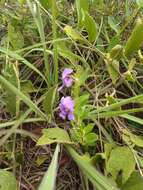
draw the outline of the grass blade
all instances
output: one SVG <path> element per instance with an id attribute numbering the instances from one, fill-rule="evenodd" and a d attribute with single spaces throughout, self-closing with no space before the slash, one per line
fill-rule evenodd
<path id="1" fill-rule="evenodd" d="M 46 45 L 45 36 L 43 23 L 40 11 L 40 8 L 39 3 L 33 3 L 29 0 L 27 0 L 28 5 L 33 16 L 33 17 L 35 20 L 38 30 L 41 40 L 42 44 L 43 42 L 44 58 L 45 68 L 46 72 L 45 73 L 47 77 L 48 83 L 49 87 L 51 82 L 50 75 L 50 69 L 48 60 L 48 56 L 46 50 Z M 33 6 L 34 8 L 35 6 L 35 12 L 34 10 Z"/>
<path id="2" fill-rule="evenodd" d="M 42 118 L 45 118 L 43 119 L 47 120 L 47 118 L 45 114 L 38 108 L 36 104 L 35 104 L 24 94 L 18 89 L 8 81 L 1 75 L 0 76 L 0 81 L 1 83 L 15 94 L 20 97 L 23 102 L 27 105 L 36 113 Z"/>
<path id="3" fill-rule="evenodd" d="M 38 189 L 39 190 L 54 190 L 55 188 L 55 184 L 57 173 L 58 161 L 58 157 L 60 149 L 60 146 L 61 145 L 57 144 L 55 152 L 51 163 L 47 171 L 44 176 L 42 181 Z"/>
<path id="4" fill-rule="evenodd" d="M 93 185 L 101 186 L 102 188 L 100 189 L 107 190 L 117 190 L 117 188 L 112 185 L 108 180 L 108 179 L 98 172 L 90 163 L 85 160 L 70 146 L 67 145 L 65 146 L 67 150 L 70 154 L 71 156 L 77 164 L 83 171 L 92 183 L 94 183 Z"/>
<path id="5" fill-rule="evenodd" d="M 46 81 L 46 79 L 44 75 L 34 66 L 28 61 L 16 53 L 7 49 L 3 48 L 0 48 L 0 52 L 5 54 L 13 58 L 22 62 L 27 66 L 38 74 Z"/>

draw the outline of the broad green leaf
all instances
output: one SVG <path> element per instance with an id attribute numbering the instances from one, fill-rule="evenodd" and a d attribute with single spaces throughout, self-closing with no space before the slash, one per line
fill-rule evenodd
<path id="1" fill-rule="evenodd" d="M 43 102 L 43 108 L 47 115 L 52 114 L 52 110 L 54 103 L 56 94 L 57 86 L 52 86 L 54 87 L 51 87 L 45 95 L 45 98 Z"/>
<path id="2" fill-rule="evenodd" d="M 111 79 L 113 83 L 114 84 L 115 84 L 119 77 L 119 62 L 116 60 L 105 60 L 109 74 Z"/>
<path id="3" fill-rule="evenodd" d="M 95 187 L 99 187 L 96 189 L 105 190 L 117 190 L 116 186 L 111 183 L 110 180 L 109 180 L 100 173 L 87 159 L 87 158 L 85 159 L 76 152 L 71 146 L 67 145 L 65 145 L 66 148 L 69 153 L 74 160 L 84 173 L 86 177 L 90 180 Z"/>
<path id="4" fill-rule="evenodd" d="M 3 85 L 2 86 L 2 87 L 5 93 L 4 101 L 6 104 L 6 110 L 12 114 L 15 115 L 16 113 L 16 103 L 17 99 L 16 94 L 13 93 L 7 89 L 7 86 Z M 16 72 L 15 68 L 16 70 L 16 68 L 14 64 L 15 63 L 10 63 L 8 68 L 7 69 L 4 74 L 6 79 L 9 81 L 11 81 L 12 84 L 16 87 L 18 86 L 18 82 Z"/>
<path id="5" fill-rule="evenodd" d="M 121 188 L 123 190 L 142 190 L 143 188 L 143 177 L 137 172 L 133 172 L 129 179 L 128 180 Z"/>
<path id="6" fill-rule="evenodd" d="M 84 127 L 84 130 L 86 134 L 92 132 L 93 129 L 95 124 L 93 123 L 89 123 L 88 125 Z"/>
<path id="7" fill-rule="evenodd" d="M 98 31 L 97 33 L 97 27 L 95 22 L 92 16 L 89 15 L 88 12 L 83 12 L 84 18 L 84 25 L 88 33 L 88 38 L 90 42 L 94 42 L 96 39 Z"/>
<path id="8" fill-rule="evenodd" d="M 143 21 L 139 18 L 138 17 L 136 25 L 133 30 L 132 33 L 129 38 L 126 44 L 125 49 L 125 54 L 127 57 L 133 54 L 133 53 L 138 51 L 143 41 Z"/>
<path id="9" fill-rule="evenodd" d="M 135 167 L 135 161 L 134 156 L 130 149 L 127 147 L 117 147 L 111 151 L 109 159 L 107 162 L 107 164 L 106 168 L 107 172 L 111 174 L 114 180 L 116 180 L 118 175 L 121 170 L 122 172 L 122 184 L 124 184 L 129 178 L 132 172 L 134 171 Z M 128 160 L 126 159 L 129 158 Z"/>
<path id="10" fill-rule="evenodd" d="M 140 8 L 142 8 L 143 6 L 143 0 L 136 0 L 137 4 L 139 7 Z"/>
<path id="11" fill-rule="evenodd" d="M 0 169 L 0 190 L 18 190 L 17 185 L 17 183 L 15 177 L 12 173 L 5 170 Z"/>
<path id="12" fill-rule="evenodd" d="M 105 143 L 104 145 L 105 153 L 105 158 L 106 162 L 109 160 L 110 154 L 112 150 L 115 146 L 113 144 L 109 143 Z"/>
<path id="13" fill-rule="evenodd" d="M 16 50 L 22 48 L 24 45 L 24 39 L 22 33 L 20 31 L 16 31 L 16 29 L 10 24 L 8 24 L 8 37 L 9 41 L 15 51 Z"/>
<path id="14" fill-rule="evenodd" d="M 68 36 L 75 41 L 83 41 L 83 39 L 79 32 L 72 28 L 71 26 L 67 25 L 66 25 L 64 29 L 64 30 L 67 35 Z"/>
<path id="15" fill-rule="evenodd" d="M 72 144 L 72 143 L 67 132 L 63 129 L 57 127 L 55 128 L 51 128 L 45 129 L 43 130 L 43 134 L 39 139 L 37 143 L 37 145 L 43 145 L 55 143 L 71 144 Z"/>
<path id="16" fill-rule="evenodd" d="M 81 11 L 87 11 L 88 13 L 89 9 L 89 6 L 90 0 L 76 0 L 75 2 L 77 11 L 78 21 L 78 26 L 80 29 L 83 25 L 83 18 L 82 20 L 83 16 L 82 14 L 83 12 Z"/>
<path id="17" fill-rule="evenodd" d="M 95 133 L 87 133 L 89 134 L 84 134 L 86 135 L 82 138 L 84 138 L 84 142 L 85 146 L 95 146 L 95 145 L 98 140 L 98 135 Z"/>
<path id="18" fill-rule="evenodd" d="M 117 22 L 113 17 L 109 16 L 108 17 L 108 23 L 111 28 L 117 33 L 119 32 L 119 27 Z"/>
<path id="19" fill-rule="evenodd" d="M 46 173 L 45 174 L 39 187 L 38 190 L 55 190 L 56 183 L 56 179 L 58 167 L 58 160 L 60 149 L 60 148 L 59 144 L 57 144 L 55 152 L 53 156 L 52 161 Z"/>

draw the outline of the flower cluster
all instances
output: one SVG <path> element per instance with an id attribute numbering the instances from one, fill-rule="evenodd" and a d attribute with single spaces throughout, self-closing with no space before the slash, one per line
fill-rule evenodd
<path id="1" fill-rule="evenodd" d="M 59 107 L 60 111 L 59 115 L 64 121 L 66 118 L 70 121 L 74 120 L 74 102 L 70 96 L 65 96 L 67 97 L 62 97 L 60 102 Z M 62 84 L 63 82 L 61 89 L 64 87 L 67 87 L 68 88 L 72 86 L 73 82 L 73 76 L 72 78 L 73 70 L 71 69 L 68 68 L 64 69 L 64 70 L 62 74 Z"/>
<path id="2" fill-rule="evenodd" d="M 66 96 L 68 97 L 62 97 L 62 98 L 59 105 L 60 111 L 59 115 L 62 119 L 66 119 L 66 117 L 67 117 L 69 121 L 74 120 L 74 113 L 73 115 L 74 109 L 74 102 L 70 96 Z"/>

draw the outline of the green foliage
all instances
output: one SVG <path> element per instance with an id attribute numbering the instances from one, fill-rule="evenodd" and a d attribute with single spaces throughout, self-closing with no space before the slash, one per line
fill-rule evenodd
<path id="1" fill-rule="evenodd" d="M 89 97 L 89 96 L 88 92 L 87 94 L 85 94 L 81 96 L 80 96 L 76 99 L 75 100 L 75 111 L 74 109 L 75 117 L 76 115 L 78 121 L 81 122 L 82 122 L 83 119 L 86 118 L 89 113 L 89 109 L 87 105 Z"/>
<path id="2" fill-rule="evenodd" d="M 83 21 L 84 19 L 84 25 L 88 33 L 88 38 L 90 42 L 94 42 L 96 40 L 97 34 L 97 26 L 92 16 L 89 15 L 88 12 L 83 12 L 83 18 L 84 16 Z"/>
<path id="3" fill-rule="evenodd" d="M 137 172 L 133 172 L 129 179 L 128 180 L 122 187 L 123 190 L 142 190 L 143 184 L 143 177 Z"/>
<path id="4" fill-rule="evenodd" d="M 117 79 L 118 81 L 119 75 L 119 62 L 116 60 L 109 59 L 105 60 L 109 74 L 111 79 L 114 85 L 115 84 L 116 84 Z"/>
<path id="5" fill-rule="evenodd" d="M 45 98 L 43 102 L 43 108 L 45 112 L 47 115 L 48 117 L 49 114 L 52 115 L 53 107 L 55 100 L 56 93 L 57 87 L 58 86 L 53 86 L 55 87 L 50 88 L 46 94 L 45 93 Z"/>
<path id="6" fill-rule="evenodd" d="M 7 111 L 14 115 L 16 114 L 16 105 L 17 99 L 16 95 L 7 89 L 7 88 L 8 87 L 3 84 L 2 86 L 6 93 L 4 100 L 6 104 L 6 107 Z M 18 87 L 18 82 L 16 67 L 13 63 L 10 63 L 8 69 L 7 67 L 7 71 L 4 74 L 6 79 L 9 81 L 11 81 L 12 84 L 16 87 Z"/>
<path id="7" fill-rule="evenodd" d="M 130 132 L 126 130 L 123 131 L 123 136 L 122 136 L 124 141 L 128 144 L 134 143 L 133 144 L 139 147 L 142 147 L 143 149 L 143 137 L 142 136 L 138 136 L 133 134 Z"/>
<path id="8" fill-rule="evenodd" d="M 87 11 L 88 12 L 89 11 L 89 7 L 90 1 L 88 0 L 76 0 L 75 2 L 77 11 L 78 21 L 78 26 L 79 28 L 83 26 L 83 21 L 82 16 L 83 18 L 83 12 L 81 11 Z"/>
<path id="9" fill-rule="evenodd" d="M 56 149 L 54 154 L 50 165 L 42 180 L 42 181 L 38 189 L 39 190 L 54 190 L 55 188 L 56 179 L 58 167 L 58 158 L 60 150 L 60 148 L 59 144 L 57 144 Z"/>
<path id="10" fill-rule="evenodd" d="M 104 8 L 104 0 L 91 0 L 92 2 L 93 9 L 94 8 L 99 9 L 99 10 Z"/>
<path id="11" fill-rule="evenodd" d="M 95 146 L 96 142 L 98 139 L 98 137 L 96 133 L 91 133 L 93 132 L 86 133 L 85 131 L 85 134 L 83 138 L 83 142 L 84 144 L 82 145 L 87 146 Z"/>
<path id="12" fill-rule="evenodd" d="M 67 25 L 66 25 L 64 29 L 65 32 L 67 36 L 71 38 L 72 40 L 77 41 L 83 41 L 83 39 L 79 32 L 72 28 L 71 26 Z"/>
<path id="13" fill-rule="evenodd" d="M 122 55 L 123 51 L 123 47 L 122 46 L 117 44 L 117 45 L 112 48 L 109 54 L 110 58 L 113 59 L 120 60 L 120 58 L 121 58 L 123 54 Z"/>
<path id="14" fill-rule="evenodd" d="M 94 166 L 93 168 L 92 164 L 87 160 L 88 159 L 81 156 L 71 147 L 66 145 L 66 149 L 67 149 L 71 156 L 78 165 L 86 175 L 88 179 L 92 182 L 95 187 L 97 187 L 97 189 L 102 190 L 100 189 L 105 190 L 117 190 L 117 186 L 116 188 L 115 183 L 113 186 L 112 184 L 106 177 L 102 176 L 102 175 Z"/>
<path id="15" fill-rule="evenodd" d="M 37 105 L 32 102 L 24 93 L 19 90 L 21 89 L 18 89 L 12 84 L 2 76 L 0 76 L 0 82 L 8 89 L 13 93 L 16 95 L 26 104 L 36 113 L 43 118 L 45 118 L 46 121 L 46 117 L 45 115 L 37 106 Z"/>
<path id="16" fill-rule="evenodd" d="M 143 7 L 143 0 L 136 0 L 138 6 L 141 8 Z"/>
<path id="17" fill-rule="evenodd" d="M 119 32 L 119 28 L 118 24 L 114 18 L 110 16 L 108 18 L 108 23 L 111 28 L 117 33 Z"/>
<path id="18" fill-rule="evenodd" d="M 39 0 L 39 1 L 44 8 L 47 9 L 52 7 L 52 1 L 50 0 Z"/>
<path id="19" fill-rule="evenodd" d="M 5 170 L 0 169 L 0 189 L 3 190 L 17 190 L 17 182 L 14 175 L 12 173 Z"/>
<path id="20" fill-rule="evenodd" d="M 138 50 L 139 50 L 140 47 L 143 41 L 143 23 L 141 19 L 139 18 L 138 17 L 137 22 L 132 32 L 132 33 L 129 38 L 126 44 L 125 49 L 125 55 L 128 57 L 129 56 Z"/>
<path id="21" fill-rule="evenodd" d="M 108 158 L 106 169 L 108 173 L 110 173 L 114 180 L 116 180 L 118 176 L 120 171 L 122 172 L 122 184 L 123 184 L 127 181 L 134 170 L 135 168 L 135 160 L 133 154 L 129 148 L 127 147 L 116 147 L 111 151 L 109 159 Z M 130 159 L 127 159 L 128 158 Z"/>
<path id="22" fill-rule="evenodd" d="M 22 6 L 25 2 L 25 0 L 18 0 L 18 1 Z"/>
<path id="23" fill-rule="evenodd" d="M 99 139 L 97 134 L 94 132 L 93 131 L 94 125 L 95 124 L 91 123 L 86 126 L 83 124 L 79 127 L 81 128 L 78 128 L 76 127 L 70 130 L 71 134 L 72 137 L 75 142 L 79 143 L 86 148 L 89 146 L 90 147 L 94 146 L 92 147 L 94 147 Z"/>
<path id="24" fill-rule="evenodd" d="M 33 163 L 31 159 L 25 160 L 29 162 L 28 167 L 24 167 L 23 178 L 17 183 L 28 188 L 35 187 L 35 181 L 30 179 L 37 179 L 36 184 L 40 190 L 67 189 L 76 189 L 78 184 L 80 184 L 80 189 L 115 190 L 119 189 L 126 190 L 142 190 L 142 179 L 140 174 L 143 167 L 143 161 L 142 154 L 143 142 L 142 133 L 138 134 L 143 124 L 142 114 L 143 110 L 143 87 L 142 83 L 143 67 L 142 43 L 143 39 L 143 26 L 142 19 L 143 13 L 142 9 L 143 5 L 143 0 L 130 1 L 96 0 L 41 0 L 37 1 L 29 0 L 0 0 L 0 53 L 0 115 L 1 119 L 0 124 L 1 167 L 7 170 L 10 168 L 17 175 L 17 179 L 21 178 L 21 168 L 23 168 L 23 162 L 18 158 L 26 153 L 36 160 L 38 171 L 44 171 L 45 165 L 48 163 L 50 156 L 44 153 L 45 149 L 51 155 L 56 142 L 58 144 L 47 172 L 46 171 L 40 187 L 40 178 L 39 173 L 33 172 Z M 66 117 L 64 121 L 59 115 L 59 99 L 70 95 L 74 102 L 74 113 L 75 119 L 71 122 Z M 73 68 L 73 73 L 65 79 L 73 79 L 73 84 L 68 88 L 63 85 L 62 72 L 66 68 Z M 4 179 L 5 174 L 1 174 L 0 181 L 2 188 L 6 189 L 6 180 L 8 181 L 7 186 L 12 182 L 16 186 L 16 182 L 15 177 Z M 73 172 L 67 173 L 67 169 L 71 169 L 66 160 L 70 156 L 74 160 L 79 168 L 79 171 L 71 164 Z M 60 146 L 62 147 L 60 158 L 60 174 L 56 184 L 58 162 Z M 27 146 L 34 140 L 39 145 L 44 147 L 36 146 L 33 152 L 33 146 Z M 67 183 L 63 178 L 65 175 L 71 179 Z M 37 140 L 41 133 L 41 127 L 44 128 L 42 136 Z M 64 156 L 65 147 L 69 155 Z M 137 22 L 132 30 L 132 27 L 137 17 Z M 64 111 L 70 113 L 68 106 Z M 37 148 L 41 151 L 37 155 Z M 10 190 L 13 188 L 11 183 Z M 62 166 L 66 161 L 66 165 Z"/>
<path id="25" fill-rule="evenodd" d="M 20 31 L 16 31 L 16 30 L 10 23 L 8 26 L 8 39 L 14 50 L 16 50 L 22 48 L 24 45 L 24 39 L 22 33 Z"/>
<path id="26" fill-rule="evenodd" d="M 72 143 L 67 132 L 63 129 L 57 127 L 55 128 L 51 128 L 45 129 L 43 130 L 43 134 L 39 139 L 37 143 L 37 145 L 45 145 L 55 143 L 71 144 L 72 144 Z"/>

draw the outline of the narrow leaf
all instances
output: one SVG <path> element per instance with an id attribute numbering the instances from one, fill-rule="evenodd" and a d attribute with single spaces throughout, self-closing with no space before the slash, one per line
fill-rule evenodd
<path id="1" fill-rule="evenodd" d="M 83 15 L 82 14 L 82 10 L 85 11 L 87 11 L 88 13 L 89 7 L 89 2 L 91 1 L 87 0 L 77 0 L 75 1 L 76 5 L 78 20 L 78 26 L 80 29 L 83 25 L 83 21 L 82 17 Z"/>
<path id="2" fill-rule="evenodd" d="M 58 162 L 58 158 L 60 150 L 60 148 L 59 144 L 57 144 L 56 149 L 54 155 L 52 159 L 52 161 L 49 167 L 47 172 L 45 174 L 39 187 L 38 190 L 55 190 L 55 185 L 57 173 Z"/>
<path id="3" fill-rule="evenodd" d="M 134 53 L 134 52 L 138 51 L 143 41 L 143 23 L 141 19 L 138 19 L 135 27 L 132 32 L 132 33 L 129 38 L 126 44 L 125 49 L 125 54 L 127 57 Z"/>
<path id="4" fill-rule="evenodd" d="M 65 146 L 68 152 L 69 152 L 71 156 L 77 164 L 83 171 L 87 178 L 92 182 L 95 187 L 100 187 L 100 189 L 105 190 L 117 190 L 117 188 L 109 182 L 111 181 L 109 180 L 105 177 L 99 172 L 95 168 L 95 167 L 85 159 L 76 152 L 71 146 L 67 145 Z"/>
<path id="5" fill-rule="evenodd" d="M 84 25 L 88 33 L 88 38 L 90 42 L 94 42 L 96 40 L 97 34 L 97 27 L 95 22 L 92 16 L 89 15 L 88 12 L 83 12 L 84 14 Z"/>
<path id="6" fill-rule="evenodd" d="M 46 92 L 45 98 L 43 102 L 43 108 L 47 115 L 52 114 L 52 109 L 53 107 L 56 94 L 57 86 L 53 86 L 55 87 L 50 88 L 47 93 Z"/>
<path id="7" fill-rule="evenodd" d="M 36 113 L 43 118 L 47 119 L 46 118 L 46 115 L 38 108 L 36 104 L 35 104 L 23 93 L 13 85 L 1 75 L 0 76 L 0 83 L 1 83 L 11 91 L 13 92 L 11 93 L 13 93 L 20 97 L 21 100 L 26 104 Z"/>

